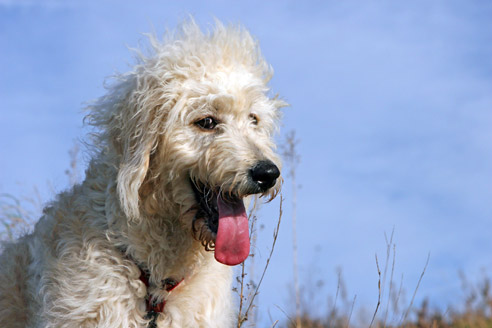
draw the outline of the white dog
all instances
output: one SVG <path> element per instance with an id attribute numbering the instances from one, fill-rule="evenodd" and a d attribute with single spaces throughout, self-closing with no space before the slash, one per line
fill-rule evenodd
<path id="1" fill-rule="evenodd" d="M 249 255 L 248 221 L 243 201 L 246 196 L 258 194 L 273 198 L 280 188 L 279 161 L 272 138 L 279 119 L 279 109 L 286 103 L 266 95 L 272 71 L 260 54 L 257 42 L 241 27 L 224 27 L 218 21 L 212 33 L 203 33 L 193 21 L 188 21 L 161 43 L 151 37 L 152 55 L 140 57 L 133 71 L 118 76 L 106 95 L 91 105 L 86 119 L 95 129 L 93 158 L 89 165 L 84 182 L 61 194 L 46 208 L 33 233 L 5 246 L 0 258 L 0 327 L 7 327 L 229 327 L 234 325 L 234 308 L 231 293 L 231 266 L 243 262 Z"/>

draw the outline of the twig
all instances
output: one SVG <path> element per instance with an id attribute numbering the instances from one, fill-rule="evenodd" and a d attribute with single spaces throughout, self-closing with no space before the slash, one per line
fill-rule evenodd
<path id="1" fill-rule="evenodd" d="M 78 160 L 79 146 L 77 142 L 74 142 L 74 143 L 73 147 L 69 150 L 70 162 L 70 168 L 66 170 L 65 171 L 66 176 L 67 175 L 69 179 L 69 183 L 70 187 L 72 187 L 76 184 L 77 184 L 79 180 L 78 173 Z"/>
<path id="2" fill-rule="evenodd" d="M 387 271 L 389 266 L 388 264 L 391 253 L 391 245 L 393 244 L 393 240 L 394 232 L 395 228 L 393 227 L 391 235 L 389 241 L 386 232 L 384 232 L 384 234 L 386 245 L 386 257 L 382 282 L 382 289 L 381 291 L 382 297 L 384 300 L 385 292 L 387 275 Z"/>
<path id="3" fill-rule="evenodd" d="M 283 155 L 285 159 L 290 165 L 289 174 L 291 178 L 292 188 L 292 238 L 293 260 L 294 287 L 296 307 L 296 328 L 302 328 L 301 317 L 301 306 L 299 282 L 298 265 L 298 255 L 296 214 L 297 212 L 297 192 L 296 173 L 296 169 L 301 157 L 297 153 L 296 147 L 299 141 L 296 138 L 294 129 L 286 135 L 286 144 L 284 147 Z"/>
<path id="4" fill-rule="evenodd" d="M 380 305 L 381 295 L 381 273 L 378 262 L 377 254 L 376 253 L 375 257 L 378 274 L 378 300 L 377 305 L 370 324 L 369 328 L 372 327 Z"/>
<path id="5" fill-rule="evenodd" d="M 273 254 L 273 253 L 276 243 L 278 236 L 281 221 L 283 212 L 282 206 L 283 202 L 283 197 L 281 194 L 280 197 L 279 216 L 276 228 L 274 229 L 272 246 L 263 271 L 261 277 L 250 301 L 250 303 L 247 309 L 246 308 L 246 312 L 247 314 L 249 310 L 253 304 L 255 298 L 258 294 L 258 291 L 261 285 L 268 267 Z"/>
<path id="6" fill-rule="evenodd" d="M 296 326 L 296 322 L 281 308 L 277 305 L 274 306 L 281 311 L 286 317 L 295 328 Z"/>
<path id="7" fill-rule="evenodd" d="M 244 299 L 244 278 L 246 274 L 245 273 L 245 262 L 241 263 L 240 289 L 240 293 L 239 298 L 240 296 L 240 302 L 238 316 L 238 322 L 237 327 L 239 328 L 241 327 L 243 322 L 247 320 L 247 311 L 243 316 L 242 311 Z"/>
<path id="8" fill-rule="evenodd" d="M 245 271 L 245 260 L 241 265 L 241 274 L 239 279 L 238 277 L 238 281 L 240 285 L 240 290 L 239 295 L 240 301 L 238 314 L 237 327 L 240 328 L 243 323 L 248 319 L 248 313 L 242 313 L 245 298 L 244 291 L 244 281 L 247 274 Z M 253 243 L 252 248 L 254 249 L 256 240 L 253 236 L 255 231 L 255 225 L 257 218 L 255 214 L 258 208 L 258 199 L 256 196 L 254 199 L 253 205 L 250 211 L 247 219 L 251 222 L 250 227 L 251 234 L 250 235 L 250 243 L 254 242 Z M 253 259 L 254 255 L 254 251 L 252 255 L 250 255 Z M 252 275 L 252 272 L 249 273 Z"/>
<path id="9" fill-rule="evenodd" d="M 383 328 L 387 327 L 386 326 L 388 316 L 390 300 L 391 300 L 392 291 L 393 283 L 394 272 L 396 256 L 396 246 L 397 245 L 393 244 L 393 257 L 391 274 L 390 281 L 388 296 L 387 304 L 386 309 L 385 315 Z"/>
<path id="10" fill-rule="evenodd" d="M 333 318 L 336 314 L 336 307 L 339 293 L 340 289 L 341 275 L 341 271 L 338 271 L 338 280 L 336 293 L 333 307 L 329 317 L 328 327 L 331 327 L 331 325 Z"/>
<path id="11" fill-rule="evenodd" d="M 395 299 L 393 303 L 394 311 L 393 315 L 392 316 L 392 321 L 394 321 L 397 315 L 399 310 L 398 305 L 400 298 L 403 292 L 403 280 L 404 276 L 403 273 L 401 277 L 400 286 L 398 292 Z"/>
<path id="12" fill-rule="evenodd" d="M 283 212 L 283 207 L 282 209 L 283 202 L 283 198 L 280 194 L 279 216 L 276 228 L 274 229 L 272 246 L 260 279 L 255 289 L 250 298 L 249 303 L 243 315 L 241 312 L 244 304 L 240 304 L 240 310 L 238 316 L 238 322 L 237 327 L 240 328 L 245 321 L 247 320 L 249 311 L 250 311 L 254 303 L 255 298 L 259 293 L 259 289 L 261 285 L 269 265 L 270 261 L 271 260 L 278 236 L 281 221 Z M 243 288 L 244 282 L 242 280 L 241 287 L 241 292 L 240 296 L 242 301 L 243 292 Z M 244 262 L 242 268 L 242 274 L 241 279 L 245 279 L 244 278 Z"/>
<path id="13" fill-rule="evenodd" d="M 356 300 L 357 295 L 354 295 L 354 297 L 351 308 L 347 322 L 346 328 L 349 328 L 350 326 L 350 322 L 352 315 Z"/>
<path id="14" fill-rule="evenodd" d="M 406 320 L 413 305 L 414 300 L 419 287 L 423 277 L 426 271 L 430 258 L 430 253 L 429 253 L 424 267 L 419 279 L 417 285 L 415 289 L 409 306 L 407 310 L 402 318 L 400 322 L 400 325 Z"/>

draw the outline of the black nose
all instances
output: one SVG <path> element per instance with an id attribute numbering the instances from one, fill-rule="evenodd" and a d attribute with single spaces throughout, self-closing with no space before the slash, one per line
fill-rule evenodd
<path id="1" fill-rule="evenodd" d="M 276 179 L 280 176 L 280 172 L 277 166 L 272 162 L 268 160 L 260 161 L 250 170 L 250 175 L 252 179 L 258 186 L 262 191 L 265 191 L 272 187 L 276 183 Z"/>

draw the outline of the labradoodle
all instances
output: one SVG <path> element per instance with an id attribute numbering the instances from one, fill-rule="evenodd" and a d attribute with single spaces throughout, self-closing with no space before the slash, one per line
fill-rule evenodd
<path id="1" fill-rule="evenodd" d="M 269 97 L 267 84 L 273 72 L 262 56 L 257 43 L 244 28 L 216 23 L 211 32 L 203 32 L 191 19 L 161 41 L 150 36 L 150 55 L 139 54 L 133 71 L 116 76 L 106 95 L 89 105 L 86 121 L 95 130 L 90 134 L 93 156 L 82 183 L 61 194 L 46 207 L 33 232 L 14 243 L 4 245 L 0 260 L 0 326 L 5 327 L 77 328 L 82 327 L 229 327 L 234 325 L 234 308 L 231 290 L 232 266 L 242 263 L 249 255 L 250 242 L 245 202 L 256 194 L 272 199 L 280 189 L 280 163 L 273 140 L 284 102 L 276 97 Z"/>

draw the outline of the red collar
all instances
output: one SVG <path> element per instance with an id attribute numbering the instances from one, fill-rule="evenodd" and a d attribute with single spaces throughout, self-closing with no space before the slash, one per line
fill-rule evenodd
<path id="1" fill-rule="evenodd" d="M 154 313 L 159 313 L 163 312 L 164 307 L 166 303 L 165 299 L 160 302 L 156 302 L 152 300 L 151 296 L 147 293 L 146 301 L 147 307 L 147 312 L 149 313 L 153 312 Z M 162 288 L 169 292 L 175 289 L 183 280 L 177 281 L 171 278 L 167 278 L 162 281 Z M 150 275 L 148 271 L 143 270 L 139 267 L 141 273 L 139 278 L 144 284 L 148 289 L 150 285 L 149 282 Z"/>
<path id="2" fill-rule="evenodd" d="M 149 284 L 150 273 L 146 270 L 142 269 L 138 263 L 131 258 L 132 257 L 126 254 L 126 249 L 121 249 L 121 253 L 125 254 L 125 257 L 135 263 L 140 270 L 140 274 L 139 278 L 144 284 L 147 288 L 146 304 L 147 306 L 147 317 L 152 319 L 149 324 L 149 327 L 156 327 L 155 323 L 158 313 L 164 312 L 163 311 L 166 303 L 165 299 L 158 303 L 152 300 L 152 298 L 148 291 L 149 291 L 150 283 Z M 162 288 L 169 292 L 175 289 L 184 279 L 184 278 L 179 281 L 175 280 L 172 278 L 167 278 L 162 281 Z"/>

